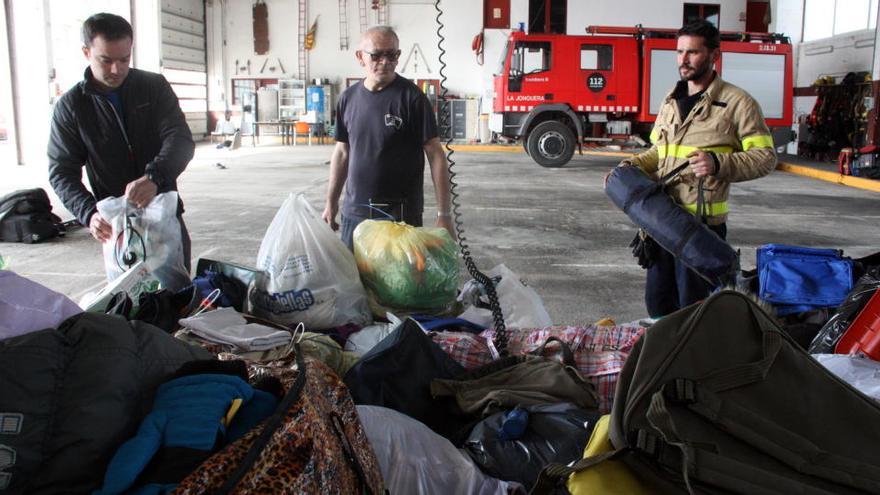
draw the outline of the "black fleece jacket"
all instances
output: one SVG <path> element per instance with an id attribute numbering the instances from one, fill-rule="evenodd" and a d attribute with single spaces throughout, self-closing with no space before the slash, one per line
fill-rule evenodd
<path id="1" fill-rule="evenodd" d="M 106 197 L 124 195 L 126 184 L 150 173 L 157 184 L 159 193 L 177 189 L 176 180 L 193 157 L 194 147 L 192 136 L 171 86 L 162 75 L 132 68 L 118 90 L 125 115 L 118 116 L 111 102 L 94 88 L 91 70 L 87 67 L 83 80 L 62 96 L 55 106 L 48 147 L 50 183 L 66 207 L 83 225 L 87 225 L 91 215 L 96 211 L 96 202 Z M 86 189 L 82 181 L 82 166 L 85 166 L 92 192 Z"/>

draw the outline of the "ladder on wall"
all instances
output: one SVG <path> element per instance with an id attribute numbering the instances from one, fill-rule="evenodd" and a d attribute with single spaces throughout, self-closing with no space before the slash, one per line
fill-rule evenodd
<path id="1" fill-rule="evenodd" d="M 377 24 L 382 25 L 388 25 L 388 4 L 387 0 L 376 0 L 377 20 Z"/>
<path id="2" fill-rule="evenodd" d="M 363 33 L 367 30 L 368 25 L 367 16 L 367 9 L 366 4 L 367 0 L 358 0 L 359 6 L 359 14 L 360 32 Z"/>
<path id="3" fill-rule="evenodd" d="M 347 17 L 347 0 L 338 0 L 339 18 L 339 36 L 340 50 L 349 50 L 349 35 Z"/>
<path id="4" fill-rule="evenodd" d="M 299 0 L 298 5 L 298 78 L 305 80 L 308 80 L 307 65 L 307 55 L 305 47 L 305 38 L 308 30 L 307 21 L 307 0 Z"/>

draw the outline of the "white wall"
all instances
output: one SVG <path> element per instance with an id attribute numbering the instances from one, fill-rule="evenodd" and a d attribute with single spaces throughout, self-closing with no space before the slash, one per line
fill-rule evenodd
<path id="1" fill-rule="evenodd" d="M 209 8 L 218 10 L 226 4 L 226 83 L 223 92 L 213 91 L 212 100 L 215 107 L 219 105 L 219 93 L 228 98 L 230 90 L 229 77 L 235 74 L 235 59 L 242 65 L 251 60 L 251 75 L 277 77 L 278 72 L 259 74 L 259 69 L 268 57 L 270 66 L 280 59 L 289 77 L 297 77 L 297 0 L 266 0 L 269 16 L 270 51 L 264 57 L 253 53 L 251 0 L 214 0 Z M 482 24 L 482 2 L 467 0 L 441 0 L 446 69 L 447 87 L 451 94 L 466 96 L 491 95 L 491 80 L 510 30 L 486 30 L 484 44 L 484 65 L 479 66 L 471 49 L 471 41 L 480 31 Z M 405 76 L 411 78 L 440 78 L 434 4 L 426 0 L 388 0 L 388 22 L 400 35 L 402 55 L 397 69 Z M 310 0 L 308 4 L 308 24 L 318 16 L 316 47 L 309 54 L 309 78 L 327 78 L 342 87 L 346 77 L 362 77 L 362 68 L 357 64 L 354 55 L 360 35 L 356 0 L 348 1 L 349 50 L 343 51 L 339 48 L 339 19 L 337 2 Z M 652 27 L 679 27 L 683 13 L 683 0 L 658 0 L 651 2 L 640 0 L 570 0 L 567 25 L 569 34 L 581 34 L 587 25 L 598 24 L 631 26 L 640 23 Z M 740 13 L 745 11 L 746 0 L 721 0 L 722 29 L 735 30 L 744 28 L 744 21 L 739 21 Z M 511 28 L 528 21 L 528 0 L 511 0 Z M 209 53 L 212 64 L 210 80 L 215 81 L 223 79 L 216 57 Z M 425 59 L 415 63 L 416 55 L 413 51 L 417 44 Z M 210 43 L 212 53 L 222 49 L 222 41 Z M 375 13 L 370 9 L 368 25 L 376 23 Z M 208 28 L 216 31 L 223 26 L 212 23 Z M 490 108 L 487 100 L 483 109 Z M 405 65 L 408 55 L 412 59 Z"/>
<path id="2" fill-rule="evenodd" d="M 811 85 L 817 78 L 828 75 L 838 76 L 838 80 L 848 72 L 871 71 L 873 54 L 875 30 L 864 30 L 833 37 L 804 43 L 799 46 L 797 79 L 795 86 L 802 87 Z"/>
<path id="3" fill-rule="evenodd" d="M 161 72 L 161 23 L 160 16 L 161 8 L 159 0 L 136 0 L 135 5 L 133 29 L 135 34 L 133 48 L 133 66 L 143 70 L 154 72 Z"/>
<path id="4" fill-rule="evenodd" d="M 803 0 L 771 0 L 771 21 L 768 30 L 772 32 L 782 33 L 788 36 L 793 44 L 802 42 L 803 28 Z"/>
<path id="5" fill-rule="evenodd" d="M 570 0 L 567 27 L 568 34 L 584 34 L 588 25 L 632 26 L 639 24 L 653 28 L 681 28 L 683 16 L 683 0 L 656 0 L 652 1 L 634 0 L 592 1 Z M 745 29 L 746 0 L 717 0 L 715 1 L 690 1 L 686 3 L 710 3 L 719 4 L 721 19 L 719 28 L 723 31 L 740 31 Z"/>
<path id="6" fill-rule="evenodd" d="M 14 42 L 17 53 L 15 60 L 15 76 L 18 87 L 17 101 L 19 112 L 19 136 L 22 141 L 22 155 L 19 159 L 26 164 L 46 163 L 45 157 L 49 126 L 48 118 L 50 110 L 50 86 L 49 77 L 48 48 L 45 26 L 45 4 L 39 1 L 20 1 L 13 1 Z"/>

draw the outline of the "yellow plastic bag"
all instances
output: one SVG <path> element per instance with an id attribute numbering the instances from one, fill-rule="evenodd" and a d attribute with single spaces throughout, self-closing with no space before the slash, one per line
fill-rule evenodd
<path id="1" fill-rule="evenodd" d="M 616 460 L 607 460 L 570 476 L 567 482 L 567 487 L 571 495 L 591 495 L 595 494 L 612 495 L 649 495 L 656 492 L 636 477 L 622 461 Z M 599 420 L 594 428 L 584 452 L 584 459 L 614 450 L 608 435 L 610 420 L 610 415 L 604 415 Z"/>
<path id="2" fill-rule="evenodd" d="M 456 245 L 445 229 L 437 228 L 414 227 L 400 222 L 366 220 L 357 226 L 353 234 L 354 253 L 360 275 L 365 287 L 378 304 L 390 308 L 431 312 L 440 311 L 453 303 L 456 297 L 459 283 L 459 270 Z"/>

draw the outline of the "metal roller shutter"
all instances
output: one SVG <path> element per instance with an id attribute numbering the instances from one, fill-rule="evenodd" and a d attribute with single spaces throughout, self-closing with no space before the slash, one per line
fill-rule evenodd
<path id="1" fill-rule="evenodd" d="M 189 126 L 196 140 L 203 139 L 208 133 L 207 76 L 207 63 L 205 33 L 205 8 L 202 0 L 161 0 L 161 47 L 162 73 L 171 84 L 179 100 Z"/>

